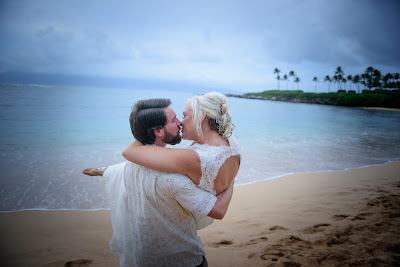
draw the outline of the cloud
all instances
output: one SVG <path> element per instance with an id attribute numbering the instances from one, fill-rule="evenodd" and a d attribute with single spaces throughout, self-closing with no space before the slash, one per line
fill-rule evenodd
<path id="1" fill-rule="evenodd" d="M 287 12 L 278 17 L 275 24 L 277 28 L 272 28 L 265 34 L 265 45 L 267 50 L 274 51 L 274 59 L 299 63 L 306 61 L 312 61 L 320 63 L 329 62 L 336 64 L 354 65 L 359 64 L 367 64 L 372 61 L 376 64 L 398 64 L 400 52 L 397 48 L 400 44 L 400 39 L 396 25 L 400 25 L 400 18 L 393 11 L 399 12 L 399 4 L 387 1 L 382 2 L 360 1 L 342 2 L 344 1 L 326 2 L 318 1 L 302 6 L 296 13 Z"/>
<path id="2" fill-rule="evenodd" d="M 117 47 L 115 43 L 109 37 L 106 33 L 94 30 L 80 30 L 58 29 L 52 26 L 49 26 L 44 29 L 38 30 L 35 34 L 38 45 L 44 60 L 48 60 L 48 64 L 83 64 L 90 61 L 93 64 L 101 64 L 108 63 L 112 60 L 121 60 L 124 55 L 124 51 L 123 47 Z"/>
<path id="3" fill-rule="evenodd" d="M 148 2 L 122 1 L 117 4 L 106 1 L 57 2 L 49 1 L 3 1 L 1 6 L 0 33 L 6 41 L 0 44 L 0 71 L 19 71 L 101 75 L 105 76 L 180 80 L 225 87 L 265 89 L 277 87 L 273 71 L 276 66 L 286 72 L 293 69 L 302 77 L 304 87 L 315 87 L 308 85 L 309 75 L 323 76 L 339 65 L 350 72 L 360 71 L 370 65 L 384 68 L 382 72 L 395 70 L 400 67 L 400 36 L 397 28 L 400 24 L 399 5 L 397 1 L 311 1 L 206 1 L 198 2 L 172 1 L 153 1 Z"/>

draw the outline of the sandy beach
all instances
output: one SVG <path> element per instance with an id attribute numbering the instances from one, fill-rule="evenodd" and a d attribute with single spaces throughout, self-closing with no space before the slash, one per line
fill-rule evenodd
<path id="1" fill-rule="evenodd" d="M 234 194 L 228 213 L 222 221 L 218 221 L 199 232 L 205 248 L 210 266 L 382 266 L 392 266 L 400 264 L 400 161 L 387 164 L 344 171 L 290 175 L 281 178 L 235 187 Z M 112 233 L 110 217 L 110 211 L 26 211 L 0 214 L 1 244 L 1 266 L 118 266 L 118 259 L 109 251 L 108 244 Z"/>

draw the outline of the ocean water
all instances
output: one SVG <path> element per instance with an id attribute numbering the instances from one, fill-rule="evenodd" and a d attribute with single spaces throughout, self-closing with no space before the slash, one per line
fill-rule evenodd
<path id="1" fill-rule="evenodd" d="M 180 119 L 187 99 L 196 93 L 133 89 L 19 85 L 0 85 L 0 166 L 2 171 L 0 177 L 0 212 L 35 209 L 108 209 L 107 198 L 104 192 L 104 184 L 100 177 L 90 177 L 82 174 L 82 170 L 89 167 L 98 167 L 110 165 L 124 161 L 121 153 L 125 146 L 132 141 L 128 118 L 133 103 L 140 99 L 159 97 L 171 98 L 173 106 Z M 234 133 L 239 137 L 242 147 L 242 163 L 235 185 L 240 185 L 274 178 L 293 173 L 342 170 L 396 161 L 400 161 L 400 113 L 365 109 L 232 98 L 228 98 L 233 119 L 236 126 Z M 190 141 L 184 141 L 176 147 L 184 148 Z"/>

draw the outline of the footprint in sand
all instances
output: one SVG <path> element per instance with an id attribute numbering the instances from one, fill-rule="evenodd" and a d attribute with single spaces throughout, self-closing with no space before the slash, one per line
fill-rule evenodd
<path id="1" fill-rule="evenodd" d="M 280 258 L 285 256 L 285 254 L 283 252 L 279 251 L 272 251 L 267 254 L 263 254 L 259 257 L 263 260 L 270 260 Z M 278 260 L 273 260 L 276 261 Z"/>
<path id="2" fill-rule="evenodd" d="M 302 233 L 309 234 L 313 234 L 325 231 L 326 227 L 332 226 L 330 225 L 332 224 L 322 223 L 321 224 L 317 224 L 313 226 L 305 228 L 301 231 Z"/>
<path id="3" fill-rule="evenodd" d="M 389 245 L 388 245 L 386 249 L 388 252 L 397 253 L 395 254 L 400 254 L 400 243 L 393 243 Z"/>
<path id="4" fill-rule="evenodd" d="M 377 206 L 375 205 L 379 205 L 379 201 L 371 200 L 373 201 L 369 201 L 367 204 L 367 206 L 372 207 Z"/>
<path id="5" fill-rule="evenodd" d="M 379 222 L 374 225 L 378 227 L 387 226 L 391 226 L 392 224 L 388 222 L 382 221 L 383 222 Z"/>
<path id="6" fill-rule="evenodd" d="M 360 215 L 358 215 L 356 216 L 350 220 L 354 221 L 361 220 L 366 220 L 366 218 Z"/>
<path id="7" fill-rule="evenodd" d="M 332 218 L 337 221 L 342 220 L 348 217 L 349 217 L 349 215 L 341 214 L 337 214 L 339 215 L 334 215 Z"/>
<path id="8" fill-rule="evenodd" d="M 325 242 L 325 244 L 329 247 L 340 245 L 346 242 L 351 235 L 353 235 L 354 231 L 357 228 L 353 226 L 349 226 L 341 229 L 336 229 L 332 232 L 328 234 L 326 234 L 324 238 Z"/>
<path id="9" fill-rule="evenodd" d="M 281 226 L 272 226 L 274 227 L 269 228 L 269 230 L 274 232 L 275 231 L 281 230 L 285 231 L 289 229 Z"/>
<path id="10" fill-rule="evenodd" d="M 276 247 L 276 244 L 273 248 L 271 247 L 260 253 L 254 252 L 248 255 L 249 260 L 250 259 L 255 258 L 260 258 L 265 261 L 270 261 L 275 258 L 282 258 L 286 256 L 287 256 L 282 250 L 281 251 L 282 247 L 278 245 Z M 291 252 L 288 253 L 291 254 Z"/>
<path id="11" fill-rule="evenodd" d="M 400 213 L 391 213 L 389 216 L 389 218 L 399 218 L 400 217 Z"/>
<path id="12" fill-rule="evenodd" d="M 391 192 L 381 189 L 377 189 L 376 192 L 381 193 L 387 194 Z"/>
<path id="13" fill-rule="evenodd" d="M 303 242 L 305 241 L 300 238 L 296 236 L 291 235 L 287 240 L 288 243 L 294 243 Z"/>
<path id="14" fill-rule="evenodd" d="M 365 220 L 367 219 L 365 218 L 374 214 L 370 212 L 363 212 L 365 213 L 361 213 L 357 215 L 353 218 L 350 220 L 354 221 L 361 220 Z"/>
<path id="15" fill-rule="evenodd" d="M 221 240 L 221 241 L 216 243 L 212 243 L 213 246 L 219 248 L 217 247 L 224 246 L 228 246 L 233 244 L 234 242 L 231 240 Z"/>
<path id="16" fill-rule="evenodd" d="M 363 212 L 365 213 L 361 213 L 358 215 L 365 216 L 370 216 L 374 214 L 370 212 Z"/>
<path id="17" fill-rule="evenodd" d="M 64 264 L 65 267 L 69 267 L 82 266 L 88 266 L 94 261 L 87 259 L 79 259 L 77 260 L 69 261 Z"/>
<path id="18" fill-rule="evenodd" d="M 244 244 L 244 246 L 250 245 L 257 244 L 261 242 L 265 242 L 269 240 L 268 239 L 267 237 L 259 237 L 261 238 L 253 239 Z"/>

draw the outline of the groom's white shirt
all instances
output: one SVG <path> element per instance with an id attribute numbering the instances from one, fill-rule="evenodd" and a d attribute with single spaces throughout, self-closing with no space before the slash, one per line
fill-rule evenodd
<path id="1" fill-rule="evenodd" d="M 103 174 L 106 181 L 106 187 L 109 194 L 111 193 L 110 200 L 112 207 L 112 216 L 114 233 L 110 245 L 111 250 L 119 257 L 121 266 L 195 266 L 202 263 L 205 252 L 200 239 L 197 235 L 196 227 L 199 221 L 210 219 L 207 215 L 213 208 L 217 200 L 215 196 L 199 188 L 186 176 L 178 174 L 155 171 L 129 162 L 111 166 Z M 116 174 L 124 177 L 124 181 L 115 179 Z M 111 196 L 116 190 L 120 196 Z"/>

